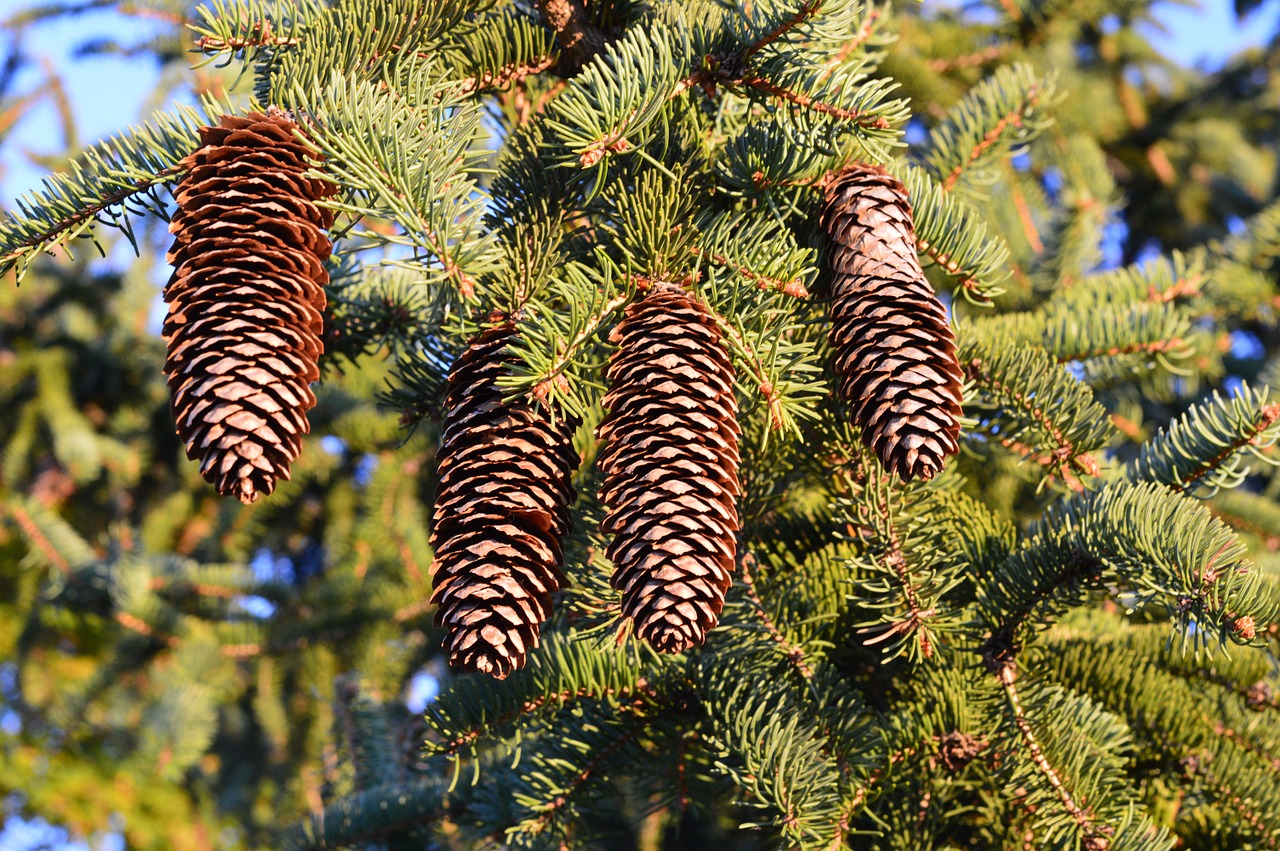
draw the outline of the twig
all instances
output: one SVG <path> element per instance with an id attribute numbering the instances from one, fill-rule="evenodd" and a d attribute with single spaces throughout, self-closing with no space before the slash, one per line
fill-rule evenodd
<path id="1" fill-rule="evenodd" d="M 170 178 L 185 173 L 186 165 L 178 164 L 162 170 L 151 176 L 136 181 L 128 186 L 109 193 L 96 201 L 81 208 L 74 214 L 61 219 L 38 234 L 23 239 L 11 251 L 0 255 L 0 270 L 25 254 L 31 249 L 54 238 L 67 229 L 93 218 L 108 208 L 122 203 L 132 196 L 165 182 Z"/>
<path id="2" fill-rule="evenodd" d="M 501 90 L 514 83 L 518 83 L 528 77 L 555 67 L 560 57 L 553 55 L 539 57 L 530 63 L 506 65 L 496 71 L 487 71 L 480 75 L 462 80 L 450 91 L 453 95 L 461 97 L 480 92 Z"/>
<path id="3" fill-rule="evenodd" d="M 1249 433 L 1228 444 L 1201 468 L 1179 485 L 1170 486 L 1176 492 L 1185 492 L 1193 486 L 1202 478 L 1214 470 L 1233 454 L 1248 445 L 1256 445 L 1262 433 L 1280 420 L 1280 404 L 1272 404 L 1262 408 Z"/>
<path id="4" fill-rule="evenodd" d="M 1086 842 L 1095 843 L 1113 831 L 1105 826 L 1095 826 L 1091 813 L 1077 804 L 1062 778 L 1046 757 L 1026 717 L 1015 686 L 1015 665 L 1007 664 L 997 671 L 997 678 L 1002 686 L 1015 724 L 1034 765 L 1045 777 L 1062 802 L 1065 809 L 1082 829 Z"/>
<path id="5" fill-rule="evenodd" d="M 730 322 L 707 306 L 721 331 L 729 338 L 734 346 L 741 352 L 760 391 L 764 395 L 770 416 L 770 425 L 772 430 L 781 430 L 785 423 L 782 407 L 782 401 L 769 377 L 765 366 L 753 349 L 748 346 L 742 335 Z"/>
<path id="6" fill-rule="evenodd" d="M 926 620 L 937 613 L 933 608 L 926 609 L 922 608 L 917 590 L 907 569 L 907 563 L 892 515 L 891 508 L 882 490 L 875 506 L 878 523 L 877 534 L 888 548 L 883 557 L 883 564 L 894 571 L 902 588 L 909 616 L 905 622 L 889 625 L 885 628 L 873 627 L 858 629 L 861 635 L 880 629 L 881 634 L 863 641 L 864 645 L 878 644 L 904 632 L 917 634 L 923 657 L 932 658 L 933 646 L 926 625 Z"/>
<path id="7" fill-rule="evenodd" d="M 855 123 L 860 126 L 875 129 L 887 129 L 891 126 L 883 116 L 871 116 L 854 109 L 846 109 L 822 102 L 803 94 L 792 91 L 754 74 L 742 76 L 741 83 L 810 110 Z"/>
<path id="8" fill-rule="evenodd" d="M 968 157 L 954 168 L 942 182 L 942 188 L 946 191 L 952 190 L 967 167 L 979 158 L 999 140 L 1009 126 L 1020 127 L 1024 116 L 1028 110 L 1037 105 L 1042 89 L 1037 85 L 1032 85 L 1022 102 L 1014 109 L 1000 118 L 997 122 L 970 151 Z"/>
<path id="9" fill-rule="evenodd" d="M 741 54 L 741 59 L 745 62 L 762 49 L 772 43 L 809 18 L 819 10 L 823 0 L 806 0 L 797 10 L 792 17 L 781 23 L 759 40 L 748 46 Z"/>
<path id="10" fill-rule="evenodd" d="M 740 573 L 747 596 L 765 628 L 789 661 L 806 680 L 812 680 L 814 673 L 812 666 L 808 663 L 803 648 L 789 641 L 778 629 L 769 615 L 757 593 L 751 570 L 756 564 L 755 556 L 749 551 L 744 550 L 740 558 Z"/>
<path id="11" fill-rule="evenodd" d="M 697 256 L 711 261 L 719 265 L 732 269 L 754 283 L 761 290 L 767 291 L 772 290 L 797 298 L 807 298 L 809 294 L 807 290 L 799 279 L 786 281 L 757 273 L 722 256 L 693 247 L 692 252 Z"/>
<path id="12" fill-rule="evenodd" d="M 1008 44 L 994 44 L 975 52 L 949 57 L 940 57 L 930 60 L 926 64 L 927 69 L 936 73 L 944 73 L 950 71 L 984 66 L 1001 58 L 1008 48 Z"/>

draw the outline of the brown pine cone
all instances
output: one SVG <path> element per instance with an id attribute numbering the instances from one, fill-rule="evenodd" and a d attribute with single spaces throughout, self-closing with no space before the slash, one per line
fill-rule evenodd
<path id="1" fill-rule="evenodd" d="M 337 191 L 332 184 L 302 176 L 319 161 L 294 134 L 296 124 L 274 109 L 269 115 L 223 116 L 219 127 L 201 127 L 202 146 L 182 161 L 187 171 L 174 192 L 178 208 L 169 227 L 175 238 L 168 257 L 175 269 L 163 292 L 169 308 L 163 329 L 172 414 L 189 458 L 199 460 L 201 473 L 219 492 L 249 503 L 274 490 L 278 478 L 286 479 L 309 427 L 306 414 L 317 401 L 308 384 L 320 377 L 317 367 L 328 273 L 323 265 L 332 248 L 326 233 L 334 217 L 314 202 Z"/>
<path id="2" fill-rule="evenodd" d="M 633 622 L 636 633 L 660 652 L 680 652 L 703 642 L 708 631 L 716 626 L 731 579 L 736 553 L 739 435 L 732 366 L 713 319 L 690 295 L 674 284 L 656 283 L 640 301 L 631 305 L 610 338 L 619 344 L 606 373 L 612 385 L 603 402 L 609 413 L 597 432 L 607 442 L 597 461 L 606 480 L 599 496 L 608 509 L 601 528 L 614 536 L 606 553 L 615 566 L 612 585 L 623 592 L 622 614 Z"/>
<path id="3" fill-rule="evenodd" d="M 580 460 L 571 443 L 577 423 L 560 414 L 553 425 L 548 409 L 522 401 L 504 403 L 496 381 L 512 358 L 503 352 L 516 331 L 509 323 L 482 333 L 452 367 L 446 392 L 432 542 L 435 549 L 433 602 L 439 606 L 435 625 L 447 627 L 446 645 L 451 665 L 464 670 L 485 672 L 501 680 L 524 664 L 529 651 L 538 645 L 540 624 L 551 614 L 551 594 L 564 587 L 562 541 L 569 527 L 574 490 L 570 479 Z"/>
<path id="4" fill-rule="evenodd" d="M 962 375 L 946 313 L 923 274 L 917 255 L 911 210 L 903 184 L 877 166 L 854 163 L 828 182 L 821 224 L 829 239 L 827 262 L 833 275 L 829 336 L 844 398 L 851 405 L 864 442 L 876 452 L 885 468 L 896 472 L 903 480 L 932 478 L 958 449 Z"/>

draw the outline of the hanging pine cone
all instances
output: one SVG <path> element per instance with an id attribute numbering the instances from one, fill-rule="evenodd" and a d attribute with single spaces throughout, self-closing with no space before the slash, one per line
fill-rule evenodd
<path id="1" fill-rule="evenodd" d="M 943 308 L 923 274 L 917 255 L 911 210 L 903 184 L 879 167 L 854 163 L 838 174 L 827 184 L 822 226 L 829 238 L 827 261 L 833 274 L 830 339 L 843 396 L 851 405 L 865 443 L 876 452 L 886 469 L 896 471 L 903 480 L 931 478 L 942 469 L 946 457 L 958 451 L 962 373 L 957 360 L 955 342 Z"/>
<path id="2" fill-rule="evenodd" d="M 570 443 L 577 424 L 561 414 L 553 423 L 547 409 L 522 401 L 506 403 L 496 381 L 512 358 L 503 352 L 516 330 L 509 324 L 482 333 L 455 362 L 447 384 L 432 538 L 435 556 L 432 570 L 435 584 L 431 600 L 439 606 L 435 625 L 446 627 L 450 664 L 460 669 L 488 673 L 501 680 L 524 664 L 528 651 L 538 646 L 540 625 L 551 614 L 551 595 L 564 586 L 562 540 L 568 529 L 574 492 L 570 479 L 580 460 Z"/>
<path id="3" fill-rule="evenodd" d="M 317 364 L 328 274 L 323 265 L 332 248 L 326 233 L 334 217 L 314 202 L 337 191 L 331 184 L 302 176 L 317 163 L 313 153 L 294 135 L 295 123 L 274 109 L 269 115 L 223 116 L 221 126 L 201 128 L 202 146 L 182 161 L 187 170 L 175 192 L 178 209 L 169 227 L 175 239 L 167 258 L 175 269 L 163 292 L 170 309 L 164 325 L 172 413 L 189 458 L 199 460 L 201 474 L 224 495 L 234 495 L 247 504 L 273 491 L 278 478 L 288 479 L 290 466 L 300 451 L 302 435 L 310 431 L 305 413 L 316 404 L 309 383 L 319 378 Z"/>
<path id="4" fill-rule="evenodd" d="M 703 642 L 708 631 L 716 626 L 731 579 L 736 550 L 739 451 L 732 367 L 712 317 L 678 285 L 655 283 L 644 298 L 631 306 L 610 338 L 619 344 L 606 373 L 612 385 L 603 402 L 609 413 L 597 432 L 607 443 L 597 462 L 605 477 L 600 497 L 608 509 L 601 528 L 614 536 L 606 552 L 615 567 L 611 584 L 623 592 L 622 614 L 633 622 L 636 633 L 660 652 L 679 652 Z"/>

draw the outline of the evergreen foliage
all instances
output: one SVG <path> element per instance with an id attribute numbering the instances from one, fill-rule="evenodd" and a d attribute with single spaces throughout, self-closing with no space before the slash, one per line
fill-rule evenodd
<path id="1" fill-rule="evenodd" d="M 186 101 L 109 140 L 77 150 L 0 222 L 0 789 L 23 816 L 43 816 L 86 836 L 117 822 L 130 848 L 881 848 L 1242 849 L 1280 844 L 1280 577 L 1280 412 L 1269 389 L 1280 383 L 1280 180 L 1276 159 L 1280 40 L 1205 74 L 1182 70 L 1144 37 L 1156 3 L 991 1 L 982 14 L 858 0 L 537 0 L 217 0 L 193 9 L 179 0 L 143 0 L 130 9 L 163 22 L 138 50 L 161 60 Z M 289 481 L 251 506 L 219 498 L 184 456 L 169 413 L 154 306 L 174 188 L 205 124 L 271 107 L 290 112 L 338 193 L 319 203 L 335 215 L 317 403 Z M 704 644 L 661 655 L 628 630 L 611 563 L 598 441 L 616 328 L 655 287 L 690 305 L 714 338 L 741 457 L 729 586 Z M 432 592 L 434 502 L 448 372 L 472 339 L 506 329 L 484 403 L 537 412 L 572 441 L 573 478 L 546 511 L 577 493 L 562 546 L 565 588 L 546 582 L 550 616 L 504 681 L 452 671 Z M 928 481 L 904 481 L 883 468 L 837 398 L 827 316 L 833 285 L 821 216 L 828 177 L 853 162 L 883 167 L 906 186 L 921 266 L 948 311 L 964 381 L 959 453 Z M 15 89 L 25 30 L 81 7 L 39 7 L 12 17 L 11 61 L 0 69 L 0 140 L 57 85 Z M 79 238 L 138 251 L 126 270 L 74 249 Z"/>

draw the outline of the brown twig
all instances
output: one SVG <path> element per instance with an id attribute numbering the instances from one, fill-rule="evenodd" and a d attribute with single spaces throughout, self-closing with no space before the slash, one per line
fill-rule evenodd
<path id="1" fill-rule="evenodd" d="M 997 122 L 970 151 L 966 159 L 955 167 L 942 182 L 942 188 L 946 191 L 952 190 L 965 170 L 996 144 L 1010 126 L 1021 127 L 1023 119 L 1028 111 L 1038 104 L 1042 89 L 1037 85 L 1032 85 L 1022 102 L 1014 109 L 1000 118 Z"/>
<path id="2" fill-rule="evenodd" d="M 767 631 L 789 661 L 805 680 L 811 680 L 814 675 L 813 668 L 808 662 L 803 648 L 789 641 L 777 628 L 764 606 L 756 590 L 751 570 L 756 564 L 755 556 L 745 548 L 739 560 L 740 572 L 747 597 Z"/>
<path id="3" fill-rule="evenodd" d="M 1034 254 L 1039 255 L 1043 253 L 1045 249 L 1043 242 L 1040 237 L 1025 195 L 1015 179 L 1009 179 L 1006 184 L 1010 187 L 1011 195 L 1025 237 Z M 1014 177 L 1011 167 L 1007 169 L 1010 178 Z"/>
<path id="4" fill-rule="evenodd" d="M 1053 422 L 1046 411 L 1034 400 L 1028 399 L 1013 388 L 1002 382 L 982 369 L 980 362 L 972 361 L 964 367 L 967 377 L 976 383 L 987 385 L 997 392 L 1007 396 L 1034 419 L 1057 445 L 1050 454 L 1061 459 L 1075 468 L 1078 472 L 1090 475 L 1097 475 L 1097 463 L 1086 453 L 1077 453 L 1074 446 L 1066 436 Z"/>
<path id="5" fill-rule="evenodd" d="M 1065 354 L 1055 355 L 1055 359 L 1060 363 L 1066 363 L 1106 356 L 1114 357 L 1129 354 L 1163 354 L 1179 349 L 1186 345 L 1186 341 L 1179 336 L 1171 339 L 1132 343 L 1124 346 L 1115 346 L 1105 349 L 1086 350 Z"/>
<path id="6" fill-rule="evenodd" d="M 926 64 L 927 69 L 936 73 L 945 73 L 949 71 L 985 66 L 998 60 L 1006 53 L 1009 47 L 1007 44 L 994 44 L 975 52 L 949 57 L 940 57 L 929 60 Z"/>
<path id="7" fill-rule="evenodd" d="M 260 20 L 251 25 L 246 35 L 239 38 L 222 38 L 205 35 L 195 40 L 195 48 L 204 53 L 218 53 L 226 51 L 236 52 L 250 48 L 295 46 L 302 41 L 297 37 L 278 37 L 273 31 L 270 20 Z"/>
<path id="8" fill-rule="evenodd" d="M 1081 828 L 1086 841 L 1102 839 L 1113 830 L 1107 827 L 1095 825 L 1092 814 L 1076 802 L 1059 772 L 1052 765 L 1044 753 L 1022 707 L 1015 685 L 1015 666 L 1010 664 L 1001 667 L 997 672 L 997 677 L 1004 690 L 1013 720 L 1033 763 L 1046 779 L 1059 798 L 1066 810 Z"/>
<path id="9" fill-rule="evenodd" d="M 73 215 L 63 218 L 38 234 L 26 238 L 19 242 L 14 249 L 4 254 L 0 254 L 0 269 L 22 256 L 27 250 L 52 239 L 62 232 L 95 216 L 108 208 L 122 203 L 130 197 L 166 181 L 185 172 L 185 166 L 179 164 L 161 170 L 154 175 L 136 181 L 128 186 L 107 194 L 94 202 L 83 207 Z"/>
<path id="10" fill-rule="evenodd" d="M 1263 432 L 1280 420 L 1280 404 L 1264 406 L 1247 434 L 1230 443 L 1185 481 L 1170 487 L 1177 492 L 1186 492 L 1205 476 L 1214 470 L 1236 452 L 1250 445 L 1257 445 Z"/>
<path id="11" fill-rule="evenodd" d="M 932 658 L 933 646 L 926 624 L 927 620 L 937 614 L 934 608 L 923 608 L 907 566 L 907 562 L 893 518 L 887 496 L 881 491 L 880 498 L 876 500 L 875 510 L 877 523 L 877 535 L 887 547 L 881 559 L 883 564 L 894 572 L 903 590 L 903 595 L 907 608 L 907 619 L 902 622 L 858 629 L 858 634 L 864 634 L 879 631 L 879 635 L 864 640 L 863 645 L 876 645 L 902 633 L 916 634 L 924 658 Z"/>
<path id="12" fill-rule="evenodd" d="M 843 120 L 850 121 L 862 127 L 876 129 L 887 129 L 891 126 L 885 117 L 868 115 L 858 110 L 841 108 L 815 99 L 803 94 L 789 90 L 755 74 L 745 74 L 741 79 L 742 83 L 758 90 L 805 108 Z"/>
<path id="13" fill-rule="evenodd" d="M 936 246 L 926 240 L 922 239 L 917 235 L 917 250 L 932 259 L 941 270 L 950 276 L 958 279 L 958 285 L 972 294 L 978 300 L 983 303 L 990 303 L 990 299 L 982 292 L 982 283 L 967 272 L 965 267 L 948 254 L 944 253 Z"/>
<path id="14" fill-rule="evenodd" d="M 819 10 L 823 0 L 806 0 L 796 11 L 793 16 L 781 23 L 759 40 L 751 44 L 740 54 L 744 63 L 762 49 L 772 43 L 809 18 Z"/>
<path id="15" fill-rule="evenodd" d="M 781 398 L 769 377 L 764 364 L 754 350 L 748 345 L 740 332 L 726 319 L 707 306 L 708 312 L 712 315 L 721 331 L 728 337 L 744 358 L 751 374 L 765 400 L 770 417 L 771 430 L 781 430 L 785 424 Z"/>
<path id="16" fill-rule="evenodd" d="M 487 71 L 480 75 L 462 80 L 450 91 L 453 95 L 461 97 L 480 92 L 502 90 L 531 76 L 555 67 L 560 57 L 553 55 L 539 57 L 530 63 L 506 65 L 496 71 Z"/>
<path id="17" fill-rule="evenodd" d="M 785 281 L 755 272 L 732 261 L 722 256 L 693 247 L 692 251 L 695 255 L 731 269 L 754 283 L 758 289 L 765 291 L 773 290 L 797 298 L 807 298 L 809 294 L 807 290 L 799 279 Z"/>
<path id="18" fill-rule="evenodd" d="M 638 724 L 627 729 L 599 751 L 579 772 L 568 784 L 562 793 L 556 796 L 549 804 L 538 820 L 540 827 L 548 824 L 568 801 L 570 796 L 602 765 L 615 753 L 642 732 L 644 725 Z"/>
<path id="19" fill-rule="evenodd" d="M 37 549 L 39 549 L 56 569 L 65 574 L 69 572 L 70 566 L 66 560 L 61 557 L 56 548 L 40 530 L 34 520 L 26 510 L 16 505 L 10 505 L 7 510 L 24 533 Z"/>

